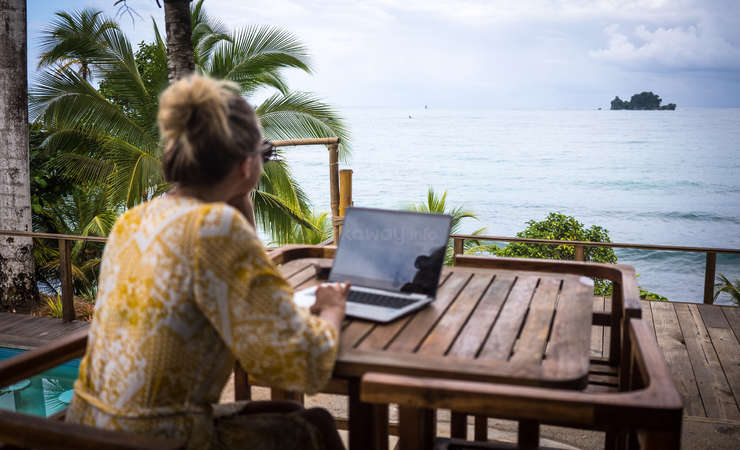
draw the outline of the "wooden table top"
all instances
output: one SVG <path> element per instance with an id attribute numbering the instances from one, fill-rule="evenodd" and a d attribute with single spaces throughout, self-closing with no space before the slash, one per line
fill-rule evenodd
<path id="1" fill-rule="evenodd" d="M 360 377 L 368 371 L 498 382 L 511 384 L 580 389 L 586 387 L 589 364 L 593 301 L 593 285 L 580 276 L 499 270 L 445 267 L 442 272 L 437 297 L 428 307 L 385 325 L 356 319 L 346 319 L 342 330 L 339 356 L 335 368 L 335 377 L 344 378 Z M 291 261 L 281 266 L 282 273 L 296 290 L 320 283 L 316 276 L 315 264 L 329 265 L 331 260 L 305 258 Z"/>

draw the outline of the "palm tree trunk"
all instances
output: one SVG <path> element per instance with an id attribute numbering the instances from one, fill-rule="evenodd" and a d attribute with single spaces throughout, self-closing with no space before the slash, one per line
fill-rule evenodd
<path id="1" fill-rule="evenodd" d="M 31 231 L 31 212 L 28 126 L 26 0 L 0 0 L 0 228 L 21 231 Z M 32 240 L 28 238 L 1 236 L 0 241 L 0 311 L 16 310 L 26 311 L 37 302 L 38 296 L 34 278 L 34 262 L 32 254 Z"/>
<path id="2" fill-rule="evenodd" d="M 179 79 L 193 72 L 195 67 L 192 47 L 190 7 L 189 7 L 191 0 L 165 0 L 164 3 L 168 60 L 168 78 L 170 83 Z"/>

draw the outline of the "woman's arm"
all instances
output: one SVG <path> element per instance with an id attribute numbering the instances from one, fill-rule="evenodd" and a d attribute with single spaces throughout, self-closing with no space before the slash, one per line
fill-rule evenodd
<path id="1" fill-rule="evenodd" d="M 237 196 L 229 200 L 228 204 L 240 211 L 249 224 L 256 230 L 256 223 L 254 209 L 253 204 L 251 194 L 241 195 Z"/>
<path id="2" fill-rule="evenodd" d="M 234 208 L 221 204 L 210 204 L 199 223 L 198 236 L 195 243 L 194 298 L 200 309 L 247 372 L 264 382 L 283 389 L 313 393 L 322 388 L 331 376 L 339 345 L 339 333 L 344 310 L 337 302 L 323 309 L 317 316 L 295 305 L 291 288 L 268 257 L 254 231 Z"/>

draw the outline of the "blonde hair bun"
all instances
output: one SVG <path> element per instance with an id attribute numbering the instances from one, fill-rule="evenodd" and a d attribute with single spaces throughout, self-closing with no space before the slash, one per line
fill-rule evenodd
<path id="1" fill-rule="evenodd" d="M 159 103 L 158 122 L 162 137 L 168 143 L 167 147 L 180 143 L 184 152 L 187 159 L 192 159 L 193 153 L 192 146 L 185 144 L 206 133 L 220 135 L 227 139 L 231 138 L 231 129 L 228 122 L 229 108 L 229 99 L 238 91 L 238 87 L 233 82 L 218 80 L 202 76 L 192 75 L 175 82 L 163 92 Z"/>

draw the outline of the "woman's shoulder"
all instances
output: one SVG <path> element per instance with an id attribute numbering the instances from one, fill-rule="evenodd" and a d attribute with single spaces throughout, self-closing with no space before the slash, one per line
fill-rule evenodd
<path id="1" fill-rule="evenodd" d="M 225 237 L 232 239 L 257 239 L 255 231 L 248 223 L 242 214 L 235 208 L 223 202 L 217 202 L 215 203 L 203 203 L 199 213 L 200 217 L 198 223 L 198 235 L 202 238 Z"/>

